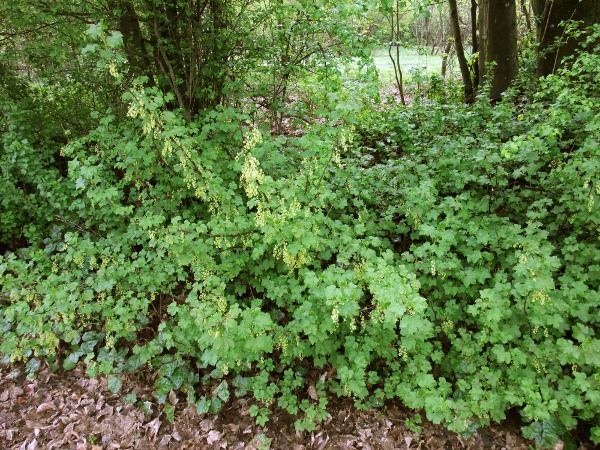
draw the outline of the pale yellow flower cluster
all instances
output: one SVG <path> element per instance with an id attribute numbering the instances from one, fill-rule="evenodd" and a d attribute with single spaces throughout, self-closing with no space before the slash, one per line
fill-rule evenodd
<path id="1" fill-rule="evenodd" d="M 265 175 L 260 166 L 260 162 L 251 153 L 258 144 L 262 143 L 262 137 L 259 131 L 255 127 L 248 135 L 243 150 L 238 154 L 236 159 L 244 158 L 244 165 L 243 165 L 240 178 L 246 192 L 246 195 L 250 198 L 256 197 L 258 194 L 258 188 L 264 181 Z"/>

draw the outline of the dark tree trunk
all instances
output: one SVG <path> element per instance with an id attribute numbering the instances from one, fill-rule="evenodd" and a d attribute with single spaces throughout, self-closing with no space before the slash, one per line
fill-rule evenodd
<path id="1" fill-rule="evenodd" d="M 564 57 L 572 54 L 580 43 L 576 38 L 563 36 L 565 28 L 559 25 L 561 21 L 582 21 L 585 27 L 600 22 L 600 0 L 534 0 L 534 9 L 537 25 L 537 38 L 539 45 L 538 72 L 544 76 L 554 72 L 560 67 Z M 558 40 L 558 47 L 554 44 Z"/>
<path id="2" fill-rule="evenodd" d="M 211 72 L 210 81 L 214 96 L 209 106 L 213 107 L 221 103 L 223 99 L 223 94 L 225 74 L 223 72 L 227 65 L 227 61 L 230 50 L 225 42 L 225 37 L 228 25 L 227 20 L 227 1 L 223 0 L 210 0 L 210 7 L 212 14 L 212 38 L 209 42 L 209 52 L 211 55 Z"/>
<path id="3" fill-rule="evenodd" d="M 118 22 L 118 27 L 123 36 L 124 49 L 130 66 L 137 75 L 148 75 L 150 84 L 153 82 L 150 58 L 146 48 L 137 14 L 132 3 L 127 0 L 113 0 L 108 4 L 117 12 Z"/>
<path id="4" fill-rule="evenodd" d="M 140 2 L 132 0 L 108 0 L 108 5 L 112 10 L 114 23 L 122 34 L 128 60 L 135 75 L 147 75 L 152 83 L 172 91 L 176 99 L 171 106 L 182 110 L 185 118 L 190 121 L 202 110 L 213 108 L 223 102 L 226 81 L 233 76 L 227 71 L 229 57 L 234 48 L 230 43 L 231 33 L 231 5 L 225 0 L 144 0 Z M 137 4 L 144 6 L 136 11 Z"/>
<path id="5" fill-rule="evenodd" d="M 457 3 L 456 0 L 448 0 L 450 11 L 450 18 L 452 26 L 455 48 L 463 82 L 465 99 L 466 102 L 471 102 L 473 98 L 473 86 L 470 72 L 467 61 L 465 57 L 458 15 Z"/>
<path id="6" fill-rule="evenodd" d="M 479 51 L 479 46 L 477 32 L 477 0 L 471 0 L 471 22 L 472 44 L 472 54 L 477 55 Z M 478 57 L 474 57 L 472 62 L 473 78 L 473 87 L 474 91 L 478 90 L 479 84 L 479 61 Z"/>
<path id="7" fill-rule="evenodd" d="M 480 42 L 479 48 L 480 72 L 482 78 L 491 80 L 490 99 L 495 100 L 499 99 L 502 93 L 508 89 L 517 73 L 518 68 L 517 61 L 517 29 L 516 0 L 480 0 L 479 32 Z M 489 70 L 492 62 L 494 65 L 493 70 Z"/>

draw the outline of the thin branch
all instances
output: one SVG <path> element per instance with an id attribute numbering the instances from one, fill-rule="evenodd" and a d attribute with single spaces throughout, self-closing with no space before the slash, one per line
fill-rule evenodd
<path id="1" fill-rule="evenodd" d="M 79 231 L 83 232 L 87 232 L 99 238 L 101 236 L 95 232 L 84 227 L 69 220 L 54 214 L 53 217 L 57 220 L 71 226 Z"/>

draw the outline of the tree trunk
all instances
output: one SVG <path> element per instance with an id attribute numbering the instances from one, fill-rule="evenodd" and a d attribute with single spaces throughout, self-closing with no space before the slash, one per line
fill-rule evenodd
<path id="1" fill-rule="evenodd" d="M 390 19 L 390 43 L 388 49 L 388 53 L 394 68 L 394 73 L 402 104 L 406 105 L 403 86 L 403 75 L 400 64 L 399 50 L 400 22 L 400 3 L 396 0 L 396 4 L 392 8 Z M 395 47 L 395 58 L 392 52 L 392 47 Z"/>
<path id="2" fill-rule="evenodd" d="M 465 57 L 461 33 L 456 0 L 448 0 L 450 11 L 450 16 L 458 62 L 461 72 L 463 82 L 465 99 L 466 102 L 471 102 L 473 98 L 473 86 L 470 72 L 467 61 Z"/>
<path id="3" fill-rule="evenodd" d="M 452 46 L 452 42 L 448 41 L 445 48 L 444 49 L 444 54 L 442 55 L 442 59 L 441 74 L 442 78 L 445 78 L 447 73 L 447 63 L 449 58 L 451 54 Z"/>
<path id="4" fill-rule="evenodd" d="M 490 99 L 495 100 L 499 99 L 502 93 L 508 89 L 517 73 L 518 68 L 517 61 L 517 29 L 516 0 L 480 0 L 479 36 L 480 40 L 479 52 L 480 56 L 480 73 L 482 78 L 491 80 Z M 491 63 L 495 64 L 490 72 Z"/>
<path id="5" fill-rule="evenodd" d="M 122 33 L 125 51 L 130 66 L 136 75 L 147 75 L 149 78 L 149 84 L 152 85 L 153 81 L 150 58 L 145 46 L 145 42 L 141 31 L 139 19 L 132 3 L 127 0 L 118 0 L 109 2 L 109 6 L 114 10 L 119 12 L 118 17 L 118 30 Z"/>
<path id="6" fill-rule="evenodd" d="M 528 8 L 528 4 L 527 6 L 526 0 L 520 0 L 520 6 L 522 15 L 524 16 L 526 27 L 527 32 L 529 32 L 532 30 L 530 14 Z"/>
<path id="7" fill-rule="evenodd" d="M 471 0 L 471 23 L 472 55 L 476 55 L 472 59 L 473 81 L 473 87 L 474 91 L 477 91 L 479 87 L 479 80 L 480 76 L 479 71 L 479 59 L 477 55 L 479 51 L 479 48 L 477 32 L 477 0 Z"/>
<path id="8" fill-rule="evenodd" d="M 545 76 L 554 72 L 560 67 L 564 57 L 573 54 L 580 42 L 572 36 L 567 38 L 564 34 L 565 28 L 559 25 L 561 21 L 582 21 L 585 27 L 600 22 L 600 0 L 534 0 L 534 9 L 537 25 L 537 38 L 539 45 L 538 70 L 539 74 Z M 555 46 L 557 39 L 559 44 Z"/>

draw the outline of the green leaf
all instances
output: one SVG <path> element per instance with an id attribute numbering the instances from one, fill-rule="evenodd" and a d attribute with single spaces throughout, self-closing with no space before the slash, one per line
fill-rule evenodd
<path id="1" fill-rule="evenodd" d="M 119 47 L 123 45 L 123 36 L 121 32 L 117 31 L 113 31 L 110 36 L 109 35 L 106 39 L 106 43 L 108 47 L 112 48 Z"/>
<path id="2" fill-rule="evenodd" d="M 102 37 L 103 33 L 103 27 L 101 22 L 100 22 L 96 24 L 90 24 L 85 32 L 85 34 L 95 39 Z"/>
<path id="3" fill-rule="evenodd" d="M 144 402 L 140 402 L 140 407 L 142 411 L 145 414 L 151 414 L 152 412 L 152 406 L 151 402 L 147 401 L 142 401 Z"/>
<path id="4" fill-rule="evenodd" d="M 219 398 L 224 402 L 228 401 L 230 397 L 230 393 L 228 388 L 228 384 L 224 379 L 213 391 L 213 395 L 215 395 Z"/>
<path id="5" fill-rule="evenodd" d="M 209 412 L 213 414 L 220 412 L 223 406 L 223 401 L 218 397 L 213 397 L 211 400 L 210 409 L 209 407 Z"/>
<path id="6" fill-rule="evenodd" d="M 268 415 L 266 415 L 260 414 L 256 419 L 256 423 L 261 426 L 264 426 L 269 420 L 269 419 Z"/>
<path id="7" fill-rule="evenodd" d="M 75 368 L 78 362 L 80 357 L 80 353 L 76 352 L 74 352 L 69 355 L 63 362 L 63 368 L 66 370 L 71 370 Z"/>
<path id="8" fill-rule="evenodd" d="M 168 403 L 164 403 L 163 407 L 163 411 L 165 414 L 170 423 L 173 423 L 174 421 L 175 406 L 172 405 Z"/>
<path id="9" fill-rule="evenodd" d="M 272 439 L 268 438 L 265 434 L 259 433 L 252 438 L 252 440 L 248 443 L 247 448 L 253 448 L 257 450 L 269 450 L 271 447 Z"/>
<path id="10" fill-rule="evenodd" d="M 107 387 L 111 392 L 116 393 L 121 389 L 122 385 L 122 381 L 120 376 L 114 375 L 110 375 L 107 380 Z"/>
<path id="11" fill-rule="evenodd" d="M 96 52 L 98 45 L 94 43 L 91 43 L 84 47 L 81 52 L 83 54 L 92 53 Z"/>
<path id="12" fill-rule="evenodd" d="M 197 401 L 196 406 L 197 415 L 198 414 L 200 415 L 208 413 L 211 405 L 211 400 L 206 398 L 207 397 L 203 396 Z"/>
<path id="13" fill-rule="evenodd" d="M 566 432 L 566 430 L 559 420 L 553 417 L 553 418 L 544 421 L 534 422 L 527 426 L 522 427 L 523 435 L 526 439 L 535 440 L 536 445 L 550 447 L 560 440 L 561 436 Z"/>

